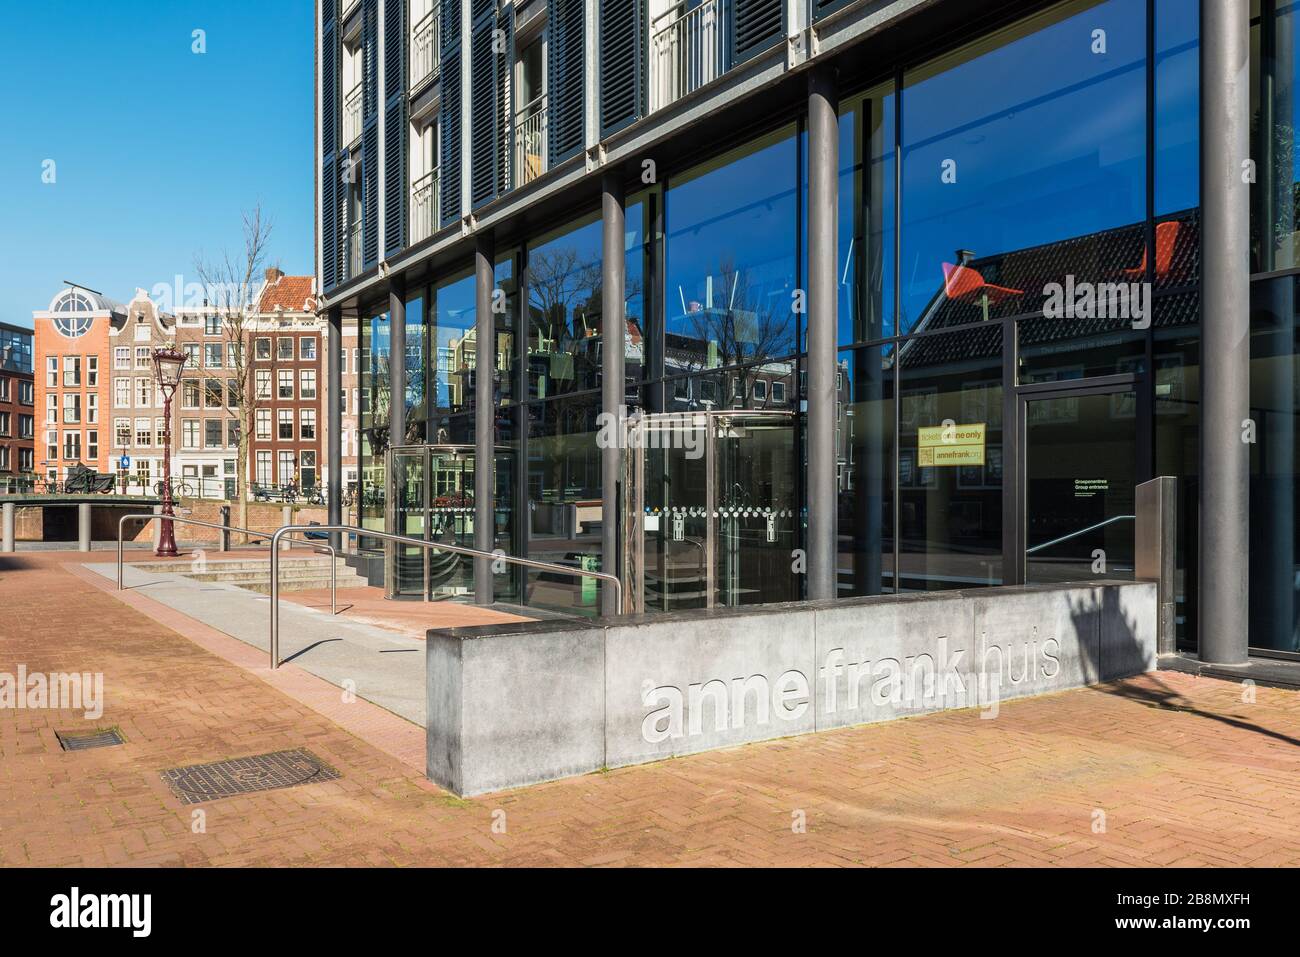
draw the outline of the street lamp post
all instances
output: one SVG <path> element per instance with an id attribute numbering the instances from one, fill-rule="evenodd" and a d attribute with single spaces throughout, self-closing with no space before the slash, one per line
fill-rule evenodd
<path id="1" fill-rule="evenodd" d="M 169 347 L 154 350 L 153 357 L 157 382 L 164 399 L 164 425 L 162 515 L 174 516 L 170 474 L 171 423 L 170 403 L 187 358 L 185 353 Z M 158 548 L 155 553 L 157 557 L 176 557 L 177 551 L 172 522 L 164 518 L 161 522 Z"/>

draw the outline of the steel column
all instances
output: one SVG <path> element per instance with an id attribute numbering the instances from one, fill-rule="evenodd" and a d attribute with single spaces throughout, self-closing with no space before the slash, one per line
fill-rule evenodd
<path id="1" fill-rule="evenodd" d="M 474 405 L 475 409 L 474 534 L 475 547 L 482 552 L 491 552 L 495 545 L 495 364 L 494 264 L 495 256 L 493 235 L 488 231 L 477 235 L 475 248 L 476 302 Z M 478 556 L 474 561 L 475 602 L 487 606 L 494 601 L 493 562 Z"/>
<path id="2" fill-rule="evenodd" d="M 342 385 L 342 314 L 340 309 L 334 308 L 327 312 L 328 334 L 328 344 L 326 356 L 326 385 L 327 407 L 325 412 L 327 441 L 326 460 L 328 475 L 327 493 L 328 523 L 334 525 L 342 524 L 342 465 L 341 442 L 342 424 L 341 407 Z M 343 544 L 338 533 L 331 533 L 330 544 L 340 550 Z"/>
<path id="3" fill-rule="evenodd" d="M 1202 0 L 1200 33 L 1202 249 L 1203 253 L 1200 480 L 1200 658 L 1211 663 L 1241 663 L 1247 659 L 1249 512 L 1249 447 L 1243 436 L 1249 414 L 1249 192 L 1243 166 L 1249 158 L 1250 105 L 1249 100 L 1250 6 L 1242 0 Z"/>
<path id="4" fill-rule="evenodd" d="M 834 72 L 824 65 L 810 72 L 808 94 L 809 265 L 807 299 L 807 501 L 808 599 L 829 599 L 836 595 L 837 519 L 838 493 L 836 435 L 837 420 L 836 359 L 838 172 L 838 102 Z"/>
<path id="5" fill-rule="evenodd" d="M 601 449 L 602 489 L 602 571 L 619 575 L 619 511 L 622 474 L 623 418 L 625 375 L 625 215 L 623 182 L 615 171 L 603 176 L 602 192 L 602 388 L 601 409 L 607 423 L 613 416 L 614 428 L 601 430 L 597 433 L 616 438 Z M 612 589 L 601 588 L 601 608 L 604 615 L 619 614 Z"/>

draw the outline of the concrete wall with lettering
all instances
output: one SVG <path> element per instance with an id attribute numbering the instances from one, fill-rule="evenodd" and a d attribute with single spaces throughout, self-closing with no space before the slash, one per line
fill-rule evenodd
<path id="1" fill-rule="evenodd" d="M 564 620 L 428 632 L 428 777 L 459 794 L 475 794 L 598 770 L 764 740 L 954 708 L 974 708 L 989 718 L 1009 699 L 1113 680 L 1155 668 L 1157 596 L 1155 583 L 1101 582 L 1075 585 L 1008 587 L 721 609 L 589 622 Z"/>

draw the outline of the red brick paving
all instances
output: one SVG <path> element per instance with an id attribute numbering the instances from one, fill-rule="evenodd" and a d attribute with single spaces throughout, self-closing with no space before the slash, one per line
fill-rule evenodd
<path id="1" fill-rule="evenodd" d="M 0 671 L 103 671 L 107 702 L 101 722 L 60 711 L 0 710 L 0 863 L 7 865 L 202 864 L 517 864 L 737 864 L 934 866 L 1300 864 L 1300 693 L 1261 688 L 1249 704 L 1236 684 L 1169 673 L 1004 704 L 997 720 L 981 720 L 976 711 L 953 712 L 736 748 L 463 801 L 437 791 L 413 770 L 252 673 L 210 652 L 66 569 L 93 556 L 47 553 L 0 556 Z M 310 748 L 343 773 L 336 781 L 182 807 L 161 784 L 162 768 L 303 746 Z M 124 748 L 62 753 L 53 731 L 113 724 L 126 734 Z M 492 830 L 496 811 L 504 812 L 505 834 Z M 196 834 L 192 811 L 204 811 L 204 830 Z"/>

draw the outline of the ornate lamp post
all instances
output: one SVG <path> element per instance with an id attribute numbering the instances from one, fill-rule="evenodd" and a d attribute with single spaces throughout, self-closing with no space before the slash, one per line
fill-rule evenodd
<path id="1" fill-rule="evenodd" d="M 174 516 L 170 476 L 171 423 L 170 403 L 175 390 L 179 384 L 183 368 L 187 359 L 186 354 L 171 347 L 163 347 L 153 352 L 156 379 L 164 400 L 164 430 L 162 515 Z M 159 544 L 155 554 L 159 557 L 176 557 L 177 551 L 172 522 L 165 518 L 161 522 Z"/>

